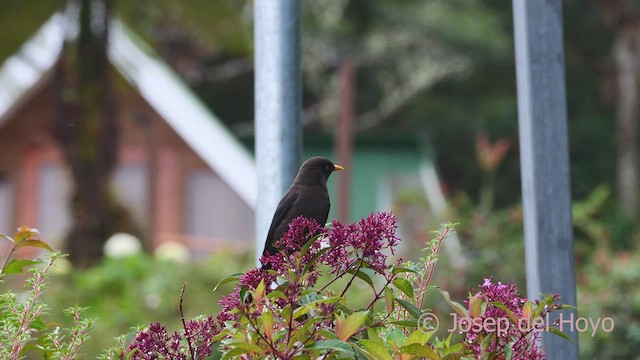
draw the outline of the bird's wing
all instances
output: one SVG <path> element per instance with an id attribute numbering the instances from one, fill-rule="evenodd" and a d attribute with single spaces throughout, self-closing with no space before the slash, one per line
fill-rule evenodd
<path id="1" fill-rule="evenodd" d="M 279 203 L 277 207 L 272 221 L 270 226 L 265 244 L 265 248 L 262 255 L 273 254 L 275 251 L 273 244 L 277 239 L 274 238 L 276 229 L 282 223 L 289 213 L 295 201 L 299 196 L 299 191 L 295 191 L 289 190 L 283 197 Z"/>

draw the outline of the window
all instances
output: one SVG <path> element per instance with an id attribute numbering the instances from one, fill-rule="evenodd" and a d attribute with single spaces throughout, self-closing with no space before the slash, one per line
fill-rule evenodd
<path id="1" fill-rule="evenodd" d="M 7 174 L 0 172 L 0 233 L 5 235 L 12 236 L 15 231 L 13 221 L 13 187 Z"/>
<path id="2" fill-rule="evenodd" d="M 131 163 L 119 165 L 114 172 L 113 177 L 113 182 L 116 194 L 121 204 L 128 209 L 138 225 L 144 225 L 148 223 L 148 212 L 149 207 L 148 194 L 148 184 L 146 167 L 142 164 Z"/>
<path id="3" fill-rule="evenodd" d="M 55 248 L 60 248 L 63 237 L 65 236 L 70 224 L 70 213 L 69 208 L 70 190 L 71 190 L 69 181 L 62 169 L 60 165 L 50 162 L 44 162 L 39 168 L 38 196 L 37 215 L 37 223 L 36 227 L 40 230 L 43 238 Z"/>
<path id="4" fill-rule="evenodd" d="M 233 191 L 225 182 L 212 171 L 208 170 L 195 170 L 190 173 L 187 180 L 187 192 L 185 218 L 185 233 L 192 236 L 232 243 L 239 241 L 249 245 L 254 237 L 254 216 L 252 211 Z"/>

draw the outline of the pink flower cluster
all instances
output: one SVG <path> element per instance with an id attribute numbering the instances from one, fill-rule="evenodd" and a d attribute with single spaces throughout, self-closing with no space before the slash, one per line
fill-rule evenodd
<path id="1" fill-rule="evenodd" d="M 301 217 L 294 219 L 289 225 L 289 229 L 276 244 L 276 248 L 282 250 L 276 254 L 262 257 L 261 262 L 267 270 L 253 269 L 241 277 L 234 293 L 221 299 L 219 303 L 223 308 L 218 317 L 219 321 L 235 320 L 238 316 L 232 312 L 241 305 L 240 293 L 245 289 L 254 290 L 262 280 L 266 284 L 273 284 L 278 277 L 290 279 L 292 271 L 299 275 L 304 270 L 304 283 L 289 282 L 284 292 L 292 302 L 301 292 L 303 287 L 314 286 L 319 275 L 318 268 L 320 264 L 328 266 L 335 277 L 341 277 L 357 267 L 368 267 L 382 274 L 388 266 L 386 250 L 392 253 L 399 240 L 395 233 L 397 226 L 397 219 L 392 213 L 373 213 L 357 222 L 346 225 L 334 219 L 331 228 L 325 229 L 314 221 Z M 312 244 L 307 243 L 318 235 Z M 270 286 L 266 286 L 266 292 L 271 291 Z"/>
<path id="2" fill-rule="evenodd" d="M 260 260 L 263 265 L 279 274 L 283 274 L 291 269 L 297 260 L 300 264 L 307 264 L 320 249 L 321 245 L 319 241 L 315 241 L 310 245 L 310 249 L 301 255 L 302 247 L 316 235 L 322 236 L 325 232 L 324 228 L 314 220 L 302 217 L 298 217 L 289 224 L 289 230 L 283 234 L 282 238 L 275 241 L 275 247 L 282 250 L 278 253 L 273 255 L 263 256 Z"/>
<path id="3" fill-rule="evenodd" d="M 203 360 L 211 354 L 212 338 L 219 333 L 220 329 L 213 317 L 210 316 L 201 320 L 190 320 L 185 322 L 185 333 L 178 332 L 168 333 L 166 328 L 157 322 L 150 324 L 148 329 L 139 332 L 126 351 L 125 356 L 131 355 L 131 359 L 136 360 L 148 360 L 161 358 L 181 360 L 192 359 Z M 194 354 L 190 355 L 184 349 L 192 349 Z M 189 346 L 185 346 L 186 342 L 190 342 Z"/>
<path id="4" fill-rule="evenodd" d="M 486 327 L 467 327 L 466 337 L 464 345 L 474 353 L 478 359 L 482 359 L 483 351 L 482 339 L 487 336 L 494 335 L 485 351 L 498 354 L 503 353 L 508 343 L 513 342 L 512 354 L 514 359 L 521 360 L 533 360 L 546 359 L 546 355 L 540 346 L 538 340 L 541 333 L 524 330 L 510 322 L 507 330 L 498 331 L 495 327 L 492 334 Z M 472 294 L 482 299 L 487 305 L 478 322 L 484 324 L 490 323 L 495 324 L 508 319 L 508 315 L 506 311 L 496 306 L 491 302 L 501 303 L 519 319 L 524 315 L 522 309 L 527 300 L 519 296 L 517 287 L 513 284 L 494 283 L 491 278 L 485 278 L 479 289 L 472 290 Z M 468 319 L 461 318 L 460 321 L 468 321 Z M 464 304 L 469 307 L 468 299 Z M 465 324 L 461 324 L 462 329 Z"/>
<path id="5" fill-rule="evenodd" d="M 323 258 L 323 263 L 333 268 L 332 273 L 340 273 L 347 270 L 355 261 L 364 261 L 368 267 L 382 274 L 387 267 L 386 261 L 387 255 L 383 252 L 386 248 L 393 254 L 394 248 L 400 240 L 395 234 L 397 227 L 397 219 L 392 213 L 386 212 L 380 213 L 373 213 L 357 222 L 346 225 L 336 220 L 332 221 L 332 228 L 327 230 L 328 239 L 331 250 Z"/>

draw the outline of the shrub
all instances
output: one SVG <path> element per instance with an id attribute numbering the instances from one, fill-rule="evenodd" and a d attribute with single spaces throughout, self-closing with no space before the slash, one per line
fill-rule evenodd
<path id="1" fill-rule="evenodd" d="M 415 358 L 494 358 L 539 359 L 545 357 L 536 339 L 544 328 L 532 325 L 549 313 L 563 308 L 555 295 L 547 295 L 539 302 L 532 303 L 520 297 L 515 286 L 485 279 L 482 285 L 471 293 L 464 305 L 450 300 L 447 292 L 440 292 L 456 312 L 456 325 L 465 336 L 455 341 L 453 332 L 441 339 L 435 336 L 439 319 L 424 308 L 428 290 L 436 288 L 431 281 L 442 242 L 453 232 L 453 225 L 447 225 L 428 243 L 426 256 L 415 263 L 397 261 L 392 264 L 389 258 L 399 240 L 395 235 L 396 219 L 391 213 L 378 213 L 347 226 L 335 220 L 327 230 L 310 220 L 299 218 L 292 222 L 289 230 L 277 244 L 278 249 L 288 249 L 261 259 L 266 268 L 233 275 L 221 282 L 237 281 L 235 291 L 221 299 L 222 311 L 215 317 L 209 316 L 183 322 L 183 328 L 170 334 L 162 324 L 154 323 L 138 333 L 128 346 L 123 341 L 109 352 L 108 358 L 154 359 L 161 358 L 184 359 L 202 359 L 214 353 L 214 357 L 252 359 L 301 359 L 366 358 L 370 359 Z M 367 284 L 369 301 L 365 305 L 354 307 L 348 306 L 347 299 L 358 292 L 355 282 Z M 550 327 L 549 331 L 567 337 L 556 328 Z"/>
<path id="2" fill-rule="evenodd" d="M 43 260 L 21 260 L 11 257 L 17 249 L 25 247 L 36 247 L 52 251 L 48 245 L 41 240 L 37 230 L 21 227 L 13 238 L 4 235 L 0 236 L 14 244 L 3 261 L 0 276 L 0 285 L 4 282 L 6 274 L 21 274 L 27 267 L 31 275 L 26 280 L 27 291 L 23 300 L 15 293 L 11 291 L 6 291 L 0 294 L 0 359 L 18 359 L 24 357 L 27 352 L 31 350 L 40 354 L 43 359 L 74 359 L 80 356 L 80 348 L 88 339 L 88 333 L 92 325 L 92 321 L 79 317 L 82 309 L 77 306 L 66 309 L 63 313 L 72 318 L 72 324 L 69 328 L 47 325 L 42 317 L 48 312 L 48 305 L 41 300 L 54 262 L 62 256 L 59 252 L 52 252 L 45 255 Z M 44 265 L 39 267 L 33 265 Z"/>
<path id="3" fill-rule="evenodd" d="M 618 359 L 629 359 L 637 357 L 640 346 L 640 247 L 629 251 L 615 251 L 605 248 L 601 248 L 594 252 L 593 261 L 586 265 L 579 275 L 578 282 L 579 315 L 596 319 L 612 318 L 616 326 L 610 331 L 588 331 L 580 332 L 579 337 L 581 358 Z"/>
<path id="4" fill-rule="evenodd" d="M 220 252 L 200 261 L 184 263 L 161 259 L 143 253 L 120 258 L 105 258 L 95 267 L 78 271 L 71 269 L 65 273 L 55 272 L 51 279 L 51 285 L 44 298 L 53 310 L 51 320 L 66 325 L 71 325 L 69 320 L 55 314 L 74 302 L 88 308 L 83 315 L 97 319 L 92 332 L 92 339 L 85 344 L 84 351 L 88 358 L 95 358 L 112 345 L 115 337 L 143 324 L 161 322 L 170 332 L 183 326 L 180 318 L 179 305 L 179 297 L 183 284 L 188 281 L 184 297 L 184 316 L 189 319 L 201 314 L 215 314 L 220 308 L 216 302 L 220 297 L 219 293 L 212 293 L 212 288 L 230 272 L 244 271 L 252 266 L 251 255 L 232 255 L 228 252 Z M 233 290 L 232 284 L 226 284 L 219 289 L 225 293 Z"/>

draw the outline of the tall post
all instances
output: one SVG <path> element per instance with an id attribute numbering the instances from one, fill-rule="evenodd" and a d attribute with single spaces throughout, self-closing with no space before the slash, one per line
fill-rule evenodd
<path id="1" fill-rule="evenodd" d="M 259 263 L 269 226 L 278 203 L 296 174 L 300 163 L 302 138 L 300 121 L 301 87 L 300 56 L 300 0 L 254 0 L 255 82 L 255 146 L 258 187 L 256 210 L 256 263 Z"/>
<path id="2" fill-rule="evenodd" d="M 527 293 L 530 298 L 538 298 L 541 293 L 559 293 L 562 303 L 576 306 L 576 297 L 571 210 L 570 177 L 569 171 L 562 20 L 562 0 L 513 0 L 516 62 L 523 203 L 524 208 Z M 573 344 L 553 334 L 545 333 L 541 339 L 549 359 L 578 359 L 578 334 L 564 321 L 562 329 L 572 338 Z M 575 311 L 562 311 L 563 320 L 568 320 L 571 316 L 576 317 Z"/>
<path id="3" fill-rule="evenodd" d="M 337 215 L 338 219 L 345 223 L 350 222 L 350 186 L 352 174 L 351 160 L 353 155 L 353 145 L 354 139 L 353 130 L 353 126 L 355 110 L 355 67 L 352 59 L 347 56 L 342 62 L 339 69 L 339 80 L 340 104 L 337 130 L 334 135 L 335 139 L 337 158 L 337 163 L 345 168 L 338 178 Z"/>

